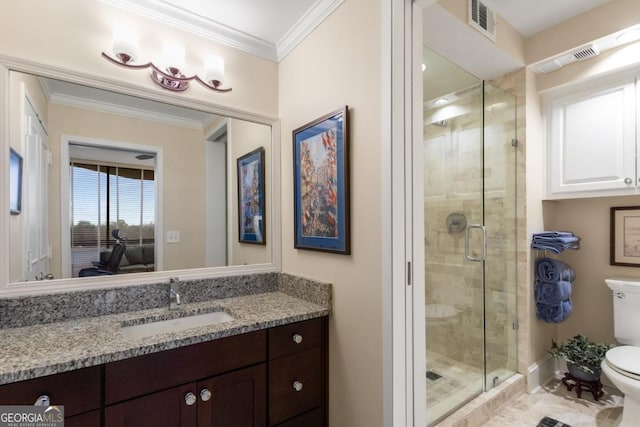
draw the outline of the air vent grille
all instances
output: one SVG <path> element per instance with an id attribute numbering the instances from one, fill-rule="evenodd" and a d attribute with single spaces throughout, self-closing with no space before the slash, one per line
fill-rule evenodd
<path id="1" fill-rule="evenodd" d="M 495 12 L 489 8 L 480 0 L 468 0 L 469 10 L 469 16 L 468 20 L 470 25 L 480 32 L 485 36 L 495 42 L 495 33 L 496 23 Z"/>
<path id="2" fill-rule="evenodd" d="M 600 53 L 599 52 L 596 47 L 592 45 L 578 51 L 574 52 L 573 53 L 574 58 L 578 61 L 582 61 L 596 56 Z"/>

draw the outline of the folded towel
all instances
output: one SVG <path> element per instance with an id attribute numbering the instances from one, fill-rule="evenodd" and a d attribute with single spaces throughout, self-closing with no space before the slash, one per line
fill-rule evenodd
<path id="1" fill-rule="evenodd" d="M 531 249 L 548 250 L 557 254 L 567 249 L 579 249 L 580 238 L 574 235 L 570 232 L 565 232 L 546 231 L 539 233 L 534 233 L 532 238 Z"/>
<path id="2" fill-rule="evenodd" d="M 575 270 L 568 265 L 558 260 L 550 258 L 540 258 L 535 260 L 535 272 L 536 276 L 540 281 L 549 282 L 555 282 L 560 280 L 564 281 L 573 282 L 575 279 Z"/>
<path id="3" fill-rule="evenodd" d="M 552 238 L 561 237 L 570 237 L 574 236 L 574 233 L 570 232 L 554 231 L 544 231 L 542 232 L 533 234 L 534 237 L 548 237 Z"/>
<path id="4" fill-rule="evenodd" d="M 568 299 L 559 304 L 550 305 L 538 303 L 536 305 L 536 311 L 538 318 L 548 323 L 559 323 L 563 321 L 571 314 L 572 310 L 572 304 L 570 299 Z"/>
<path id="5" fill-rule="evenodd" d="M 534 287 L 534 293 L 536 302 L 548 305 L 557 305 L 568 299 L 571 295 L 571 283 L 567 281 L 547 282 L 536 280 Z"/>

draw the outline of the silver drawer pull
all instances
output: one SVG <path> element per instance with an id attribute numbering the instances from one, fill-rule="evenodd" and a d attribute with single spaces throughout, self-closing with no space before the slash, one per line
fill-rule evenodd
<path id="1" fill-rule="evenodd" d="M 303 388 L 303 386 L 302 382 L 296 380 L 296 381 L 293 382 L 293 387 L 296 392 L 300 392 Z"/>
<path id="2" fill-rule="evenodd" d="M 298 334 L 294 334 L 292 337 L 293 342 L 295 342 L 297 344 L 301 344 L 303 340 L 303 339 L 302 335 Z"/>
<path id="3" fill-rule="evenodd" d="M 202 401 L 209 401 L 212 395 L 210 391 L 207 389 L 205 388 L 201 390 L 200 395 Z"/>
<path id="4" fill-rule="evenodd" d="M 50 406 L 50 399 L 48 395 L 42 395 L 38 397 L 34 404 L 34 406 Z"/>
<path id="5" fill-rule="evenodd" d="M 191 406 L 195 404 L 197 400 L 197 399 L 194 393 L 190 392 L 188 392 L 185 396 L 185 402 L 187 406 Z"/>

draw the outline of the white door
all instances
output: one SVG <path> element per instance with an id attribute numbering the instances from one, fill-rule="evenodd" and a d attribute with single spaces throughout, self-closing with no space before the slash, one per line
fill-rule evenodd
<path id="1" fill-rule="evenodd" d="M 23 278 L 28 281 L 45 279 L 49 273 L 49 246 L 47 220 L 48 214 L 47 210 L 48 202 L 47 198 L 48 172 L 48 157 L 47 134 L 37 114 L 28 99 L 25 97 L 24 128 L 25 153 L 24 194 L 25 199 L 23 210 L 24 215 L 25 247 L 25 260 Z"/>

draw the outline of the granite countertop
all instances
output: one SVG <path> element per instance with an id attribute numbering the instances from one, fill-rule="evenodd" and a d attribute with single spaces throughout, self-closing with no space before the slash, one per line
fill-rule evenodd
<path id="1" fill-rule="evenodd" d="M 0 385 L 100 364 L 170 349 L 327 315 L 330 313 L 330 300 L 325 303 L 298 295 L 285 289 L 280 288 L 269 292 L 249 294 L 184 304 L 177 311 L 163 307 L 61 321 L 0 329 L 0 340 L 2 347 L 0 354 Z M 232 316 L 233 320 L 221 323 L 137 339 L 127 339 L 122 332 L 123 326 L 204 313 L 212 311 L 223 311 Z"/>

